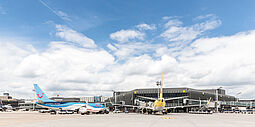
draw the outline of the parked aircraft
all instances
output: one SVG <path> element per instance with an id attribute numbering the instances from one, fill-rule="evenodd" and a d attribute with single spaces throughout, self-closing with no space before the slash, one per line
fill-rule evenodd
<path id="1" fill-rule="evenodd" d="M 37 98 L 38 101 L 35 103 L 42 107 L 50 109 L 53 109 L 55 111 L 57 110 L 62 112 L 63 111 L 71 112 L 78 111 L 82 108 L 83 112 L 85 107 L 86 109 L 86 114 L 89 114 L 94 112 L 97 113 L 109 113 L 107 109 L 104 106 L 104 105 L 96 103 L 86 103 L 68 102 L 60 102 L 49 99 L 46 95 L 37 84 L 34 84 L 34 87 Z"/>
<path id="2" fill-rule="evenodd" d="M 135 108 L 135 107 L 139 109 L 144 113 L 152 114 L 152 113 L 154 114 L 158 112 L 162 113 L 163 114 L 167 114 L 167 109 L 170 109 L 167 107 L 165 107 L 166 101 L 172 100 L 176 100 L 184 98 L 187 98 L 187 96 L 177 97 L 164 99 L 163 96 L 163 74 L 162 72 L 162 77 L 160 83 L 161 88 L 160 89 L 160 93 L 159 98 L 154 98 L 141 96 L 137 96 L 138 98 L 142 98 L 153 101 L 155 102 L 152 102 L 147 105 L 148 104 L 138 106 L 128 105 L 114 104 L 112 104 L 116 106 L 131 107 Z"/>
<path id="3" fill-rule="evenodd" d="M 148 114 L 156 113 L 159 112 L 163 114 L 167 114 L 167 109 L 169 108 L 165 107 L 166 101 L 173 100 L 175 100 L 187 97 L 188 96 L 181 97 L 177 97 L 165 99 L 163 97 L 163 72 L 162 75 L 160 83 L 161 88 L 160 89 L 160 94 L 159 98 L 155 99 L 157 98 L 143 97 L 145 96 L 139 96 L 137 97 L 143 98 L 154 101 L 154 103 L 152 103 L 152 105 L 145 107 L 143 107 L 143 112 L 145 112 L 143 113 L 148 112 Z"/>

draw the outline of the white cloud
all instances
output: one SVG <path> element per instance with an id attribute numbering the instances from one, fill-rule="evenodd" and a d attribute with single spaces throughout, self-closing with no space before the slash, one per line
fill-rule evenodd
<path id="1" fill-rule="evenodd" d="M 155 30 L 156 29 L 156 25 L 154 24 L 149 25 L 144 23 L 142 24 L 140 24 L 135 27 L 138 28 L 140 30 Z"/>
<path id="2" fill-rule="evenodd" d="M 162 46 L 159 44 L 152 44 L 144 42 L 129 42 L 131 43 L 121 44 L 114 44 L 110 46 L 111 45 L 107 45 L 109 46 L 107 47 L 113 51 L 113 55 L 118 56 L 116 57 L 120 60 L 126 60 L 131 57 L 136 56 L 137 56 L 148 53 L 149 55 L 149 53 Z"/>
<path id="3" fill-rule="evenodd" d="M 11 86 L 30 89 L 33 83 L 38 83 L 45 87 L 49 88 L 53 85 L 57 85 L 60 90 L 67 88 L 73 89 L 73 84 L 79 88 L 86 89 L 86 84 L 92 84 L 97 85 L 105 83 L 117 82 L 121 80 L 119 78 L 108 80 L 109 76 L 115 75 L 107 73 L 107 66 L 115 64 L 114 61 L 114 57 L 106 51 L 97 49 L 96 50 L 80 48 L 63 42 L 51 42 L 49 49 L 40 53 L 34 53 L 23 49 L 14 45 L 1 45 L 1 50 L 0 55 L 2 58 L 6 58 L 4 62 L 1 62 L 0 75 L 6 75 L 2 77 L 0 84 L 5 86 L 3 89 Z M 10 89 L 16 94 L 18 93 L 19 89 Z M 32 91 L 28 91 L 21 94 L 27 94 Z M 4 85 L 7 82 L 8 86 Z M 7 80 L 5 83 L 4 80 Z M 99 78 L 104 77 L 106 78 Z M 97 80 L 102 79 L 104 80 Z"/>
<path id="4" fill-rule="evenodd" d="M 122 87 L 128 89 L 146 87 L 153 87 L 152 84 L 160 78 L 160 72 L 164 71 L 165 83 L 165 87 L 183 87 L 206 88 L 216 88 L 220 86 L 227 90 L 228 94 L 234 95 L 238 92 L 242 91 L 243 95 L 240 95 L 241 98 L 254 98 L 252 92 L 255 88 L 255 80 L 253 75 L 255 74 L 255 51 L 253 47 L 255 47 L 255 31 L 252 31 L 244 33 L 239 33 L 231 36 L 208 38 L 201 38 L 194 41 L 191 45 L 186 47 L 186 48 L 175 51 L 177 60 L 173 57 L 165 54 L 171 54 L 171 49 L 163 46 L 156 49 L 155 56 L 162 56 L 161 59 L 156 59 L 147 54 L 143 55 L 143 53 L 135 57 L 130 55 L 127 60 L 123 65 L 118 67 L 118 71 L 123 71 L 126 80 L 120 83 Z M 128 79 L 137 81 L 137 83 L 131 81 L 127 81 Z M 132 84 L 130 86 L 126 84 Z"/>
<path id="5" fill-rule="evenodd" d="M 180 16 L 166 16 L 162 17 L 163 20 L 167 20 L 172 19 L 180 18 Z"/>
<path id="6" fill-rule="evenodd" d="M 183 50 L 180 55 L 179 59 L 181 62 L 181 66 L 190 73 L 191 80 L 199 81 L 195 84 L 200 85 L 204 84 L 207 85 L 215 85 L 224 86 L 228 89 L 228 86 L 235 86 L 236 88 L 241 87 L 248 85 L 255 84 L 255 80 L 253 76 L 255 72 L 255 58 L 253 54 L 255 53 L 252 47 L 255 47 L 254 38 L 255 32 L 253 31 L 247 33 L 240 33 L 232 36 L 211 38 L 203 38 L 197 40 L 188 47 Z M 198 77 L 195 75 L 200 75 Z"/>
<path id="7" fill-rule="evenodd" d="M 65 26 L 61 25 L 56 25 L 57 32 L 56 33 L 57 36 L 67 41 L 75 43 L 80 45 L 81 46 L 88 48 L 95 48 L 96 46 L 95 42 L 93 40 L 82 34 Z"/>
<path id="8" fill-rule="evenodd" d="M 180 21 L 176 22 L 172 21 L 165 25 L 167 31 L 171 31 L 175 36 L 167 38 L 177 41 L 184 40 L 195 40 L 184 48 L 172 47 L 167 46 L 170 43 L 162 44 L 149 43 L 149 41 L 139 42 L 134 41 L 130 42 L 127 41 L 138 39 L 136 36 L 129 37 L 117 37 L 119 41 L 128 43 L 113 43 L 106 45 L 110 49 L 110 53 L 103 49 L 95 48 L 85 48 L 96 46 L 93 40 L 89 40 L 83 35 L 69 28 L 61 26 L 57 26 L 57 36 L 65 40 L 61 42 L 50 42 L 49 46 L 46 50 L 40 51 L 25 43 L 20 46 L 10 42 L 0 42 L 0 56 L 2 59 L 0 63 L 0 81 L 1 89 L 8 90 L 16 97 L 33 97 L 32 88 L 32 83 L 38 83 L 51 96 L 61 93 L 64 96 L 77 96 L 96 95 L 94 90 L 129 90 L 137 88 L 150 87 L 156 87 L 155 82 L 160 79 L 162 71 L 164 74 L 164 87 L 171 87 L 215 88 L 221 86 L 233 95 L 241 90 L 243 94 L 239 97 L 253 98 L 255 97 L 252 93 L 255 89 L 255 80 L 254 76 L 255 72 L 255 42 L 255 31 L 251 31 L 228 36 L 208 38 L 201 38 L 200 36 L 205 31 L 213 29 L 219 25 L 221 21 L 217 19 L 210 19 L 190 26 L 186 26 Z M 96 94 L 112 95 L 112 93 L 97 92 Z M 200 21 L 209 18 L 211 16 L 199 17 Z M 71 44 L 76 43 L 77 45 Z"/>
<path id="9" fill-rule="evenodd" d="M 170 20 L 163 26 L 166 28 L 168 28 L 174 26 L 181 26 L 183 24 L 180 20 L 176 19 L 172 20 Z"/>
<path id="10" fill-rule="evenodd" d="M 72 21 L 68 15 L 69 14 L 64 13 L 66 12 L 60 11 L 55 12 L 58 14 L 56 15 L 58 15 L 64 20 L 68 21 Z"/>
<path id="11" fill-rule="evenodd" d="M 165 72 L 165 74 L 166 74 L 174 70 L 175 70 L 176 64 L 177 66 L 177 61 L 173 58 L 169 56 L 165 55 L 162 56 L 160 60 L 153 60 L 152 57 L 151 57 L 147 55 L 140 55 L 142 56 L 130 58 L 124 65 L 123 70 L 124 68 L 124 73 L 126 73 L 128 75 L 159 75 L 162 73 L 160 72 Z"/>
<path id="12" fill-rule="evenodd" d="M 211 19 L 216 19 L 218 17 L 216 15 L 212 14 L 208 14 L 206 15 L 202 15 L 195 18 L 193 19 L 195 20 L 209 19 L 207 18 Z"/>
<path id="13" fill-rule="evenodd" d="M 189 26 L 182 26 L 183 23 L 180 20 L 174 19 L 169 20 L 164 26 L 166 29 L 160 36 L 167 40 L 167 41 L 180 43 L 185 44 L 195 39 L 201 35 L 205 32 L 216 28 L 221 25 L 221 20 L 213 18 L 200 23 L 199 23 Z"/>
<path id="14" fill-rule="evenodd" d="M 114 40 L 121 42 L 121 43 L 130 41 L 135 39 L 142 40 L 144 39 L 145 34 L 141 32 L 134 30 L 121 30 L 114 33 L 111 33 L 110 36 L 111 39 Z"/>
<path id="15" fill-rule="evenodd" d="M 117 48 L 111 44 L 108 44 L 107 46 L 110 50 L 115 51 L 117 50 Z"/>

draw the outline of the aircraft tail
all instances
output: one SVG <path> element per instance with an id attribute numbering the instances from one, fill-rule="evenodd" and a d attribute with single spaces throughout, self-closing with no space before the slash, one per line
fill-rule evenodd
<path id="1" fill-rule="evenodd" d="M 54 101 L 48 98 L 46 95 L 37 84 L 34 84 L 34 88 L 36 95 L 38 101 L 47 102 L 57 102 L 55 101 Z"/>

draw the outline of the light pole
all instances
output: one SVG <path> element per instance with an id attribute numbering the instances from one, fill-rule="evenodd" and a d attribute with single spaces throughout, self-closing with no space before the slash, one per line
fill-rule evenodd
<path id="1" fill-rule="evenodd" d="M 33 111 L 35 111 L 35 102 L 33 102 L 37 100 L 36 99 L 35 89 L 33 89 L 34 95 L 34 101 L 32 101 L 33 105 Z"/>
<path id="2" fill-rule="evenodd" d="M 223 87 L 220 87 L 216 89 L 216 112 L 218 113 L 219 104 L 218 103 L 218 90 L 222 88 Z"/>
<path id="3" fill-rule="evenodd" d="M 114 110 L 116 110 L 116 106 L 117 100 L 116 91 L 112 90 L 114 93 L 114 101 L 115 105 L 114 103 L 115 107 L 114 105 Z"/>
<path id="4" fill-rule="evenodd" d="M 159 87 L 161 84 L 161 82 L 159 81 L 157 81 L 156 84 L 158 86 L 158 99 L 160 95 L 160 87 Z"/>

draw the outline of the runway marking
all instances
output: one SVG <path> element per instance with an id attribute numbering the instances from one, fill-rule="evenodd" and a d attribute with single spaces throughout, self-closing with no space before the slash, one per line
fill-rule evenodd
<path id="1" fill-rule="evenodd" d="M 160 117 L 163 119 L 177 119 L 174 117 Z"/>

